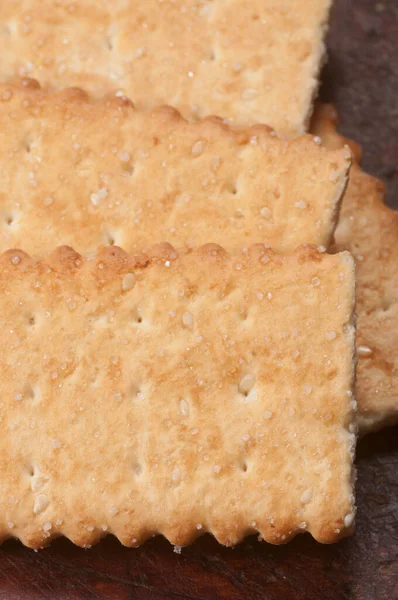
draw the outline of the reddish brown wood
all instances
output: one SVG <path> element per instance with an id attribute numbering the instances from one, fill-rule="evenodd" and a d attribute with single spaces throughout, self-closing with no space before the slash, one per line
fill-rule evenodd
<path id="1" fill-rule="evenodd" d="M 361 440 L 358 451 L 358 515 L 356 532 L 353 538 L 332 546 L 321 546 L 305 535 L 283 547 L 273 547 L 250 538 L 234 550 L 222 548 L 209 535 L 177 555 L 166 541 L 160 538 L 152 540 L 139 549 L 125 549 L 112 537 L 86 552 L 63 540 L 57 540 L 50 548 L 38 553 L 25 549 L 18 542 L 8 542 L 0 547 L 0 600 L 80 600 L 84 599 L 191 600 L 398 600 L 398 428 L 393 428 Z M 336 0 L 329 42 L 332 57 L 324 73 L 323 98 L 334 102 L 340 110 L 342 131 L 364 145 L 366 169 L 386 180 L 390 190 L 390 200 L 398 207 L 398 11 L 398 0 Z"/>

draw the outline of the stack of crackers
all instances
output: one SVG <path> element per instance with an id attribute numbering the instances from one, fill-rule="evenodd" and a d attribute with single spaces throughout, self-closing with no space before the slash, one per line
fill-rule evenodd
<path id="1" fill-rule="evenodd" d="M 305 530 L 325 544 L 352 533 L 355 518 L 353 461 L 357 434 L 393 421 L 398 413 L 395 385 L 398 375 L 390 350 L 395 340 L 397 274 L 393 269 L 397 218 L 383 204 L 383 184 L 360 171 L 358 146 L 338 135 L 333 107 L 314 108 L 331 0 L 111 0 L 9 0 L 0 4 L 0 225 L 1 399 L 0 538 L 16 537 L 29 547 L 40 548 L 62 534 L 85 548 L 111 532 L 125 545 L 138 546 L 149 537 L 161 533 L 179 548 L 208 531 L 224 545 L 234 545 L 250 532 L 271 543 L 284 543 Z M 355 295 L 358 333 L 355 346 Z"/>

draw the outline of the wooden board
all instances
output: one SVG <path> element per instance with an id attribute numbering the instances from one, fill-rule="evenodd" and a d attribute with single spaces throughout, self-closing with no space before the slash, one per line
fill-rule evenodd
<path id="1" fill-rule="evenodd" d="M 111 537 L 87 551 L 76 548 L 67 540 L 57 540 L 49 549 L 35 553 L 12 541 L 0 546 L 0 597 L 9 600 L 79 600 L 83 599 L 188 600 L 398 600 L 398 428 L 392 428 L 361 440 L 358 451 L 358 516 L 355 537 L 332 546 L 321 546 L 305 535 L 284 547 L 274 547 L 249 538 L 235 550 L 222 548 L 208 535 L 177 555 L 166 541 L 160 538 L 152 540 L 139 549 L 125 549 Z M 394 0 L 336 0 L 329 40 L 330 61 L 324 73 L 322 99 L 334 102 L 340 111 L 342 131 L 364 145 L 364 167 L 388 183 L 390 204 L 398 208 L 398 121 L 396 113 L 396 95 L 398 87 L 398 2 Z"/>

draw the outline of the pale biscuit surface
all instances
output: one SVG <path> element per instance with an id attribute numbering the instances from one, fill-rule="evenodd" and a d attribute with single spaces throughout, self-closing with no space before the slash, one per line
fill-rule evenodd
<path id="1" fill-rule="evenodd" d="M 136 106 L 144 109 L 164 104 L 175 106 L 188 118 L 217 115 L 244 126 L 256 123 L 265 123 L 275 128 L 279 135 L 294 136 L 304 132 L 312 107 L 312 100 L 317 91 L 319 70 L 324 57 L 324 40 L 331 0 L 225 0 L 214 2 L 198 0 L 159 1 L 117 0 L 102 2 L 95 0 L 39 0 L 7 0 L 0 3 L 1 45 L 0 81 L 21 77 L 33 77 L 52 90 L 78 85 L 99 97 L 106 93 L 118 91 L 132 99 Z"/>
<path id="2" fill-rule="evenodd" d="M 162 533 L 174 544 L 184 545 L 208 530 L 223 544 L 236 544 L 245 534 L 257 531 L 269 542 L 280 543 L 307 529 L 317 540 L 330 543 L 351 532 L 354 518 L 352 457 L 354 445 L 352 394 L 354 337 L 352 323 L 354 287 L 353 261 L 348 253 L 330 256 L 305 247 L 285 258 L 260 245 L 235 258 L 213 244 L 185 255 L 164 244 L 145 256 L 133 257 L 118 248 L 107 248 L 86 260 L 69 248 L 58 249 L 47 260 L 36 261 L 20 251 L 9 251 L 0 257 L 1 349 L 0 374 L 2 385 L 0 455 L 0 537 L 16 536 L 32 548 L 47 544 L 53 536 L 65 535 L 79 545 L 90 545 L 107 533 L 113 533 L 126 545 L 137 545 L 153 534 Z"/>
<path id="3" fill-rule="evenodd" d="M 364 172 L 357 163 L 351 169 L 349 182 L 344 198 L 335 237 L 337 251 L 349 250 L 356 259 L 357 289 L 357 334 L 358 356 L 356 393 L 358 404 L 360 434 L 398 421 L 398 361 L 397 357 L 398 337 L 398 214 L 384 204 L 385 192 L 384 183 Z M 337 114 L 331 106 L 322 106 L 315 113 L 313 131 L 319 135 L 327 146 L 335 149 L 349 143 L 354 154 L 359 161 L 361 153 L 360 148 L 337 133 Z"/>
<path id="4" fill-rule="evenodd" d="M 196 123 L 188 123 L 172 108 L 161 108 L 150 114 L 135 110 L 127 100 L 118 98 L 92 103 L 80 90 L 68 90 L 56 95 L 44 93 L 35 87 L 35 82 L 28 82 L 26 87 L 0 87 L 0 238 L 0 250 L 19 247 L 31 254 L 50 253 L 57 244 L 72 245 L 78 252 L 95 251 L 99 245 L 118 245 L 129 251 L 157 242 L 169 241 L 178 247 L 214 242 L 230 248 L 258 242 L 266 243 L 280 251 L 290 251 L 303 242 L 327 246 L 331 240 L 350 161 L 349 149 L 329 152 L 315 143 L 311 136 L 306 135 L 291 141 L 280 141 L 264 125 L 235 133 L 218 120 L 209 119 Z"/>

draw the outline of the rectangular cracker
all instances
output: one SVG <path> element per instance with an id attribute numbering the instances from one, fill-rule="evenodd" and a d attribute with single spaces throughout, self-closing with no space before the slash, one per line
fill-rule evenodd
<path id="1" fill-rule="evenodd" d="M 46 88 L 57 90 L 72 86 L 82 87 L 97 97 L 110 93 L 126 94 L 138 108 L 146 109 L 165 104 L 177 107 L 185 117 L 197 119 L 210 115 L 220 116 L 240 125 L 265 123 L 271 126 L 282 136 L 293 137 L 305 132 L 312 109 L 312 101 L 317 92 L 319 71 L 325 53 L 324 38 L 327 26 L 331 0 L 229 0 L 221 2 L 207 2 L 200 0 L 169 1 L 147 0 L 140 2 L 133 0 L 58 2 L 51 0 L 9 0 L 0 3 L 1 43 L 0 81 L 26 76 L 38 79 Z"/>
<path id="2" fill-rule="evenodd" d="M 351 170 L 349 182 L 344 198 L 335 237 L 337 251 L 349 250 L 356 260 L 357 288 L 357 346 L 358 358 L 356 392 L 359 412 L 358 419 L 361 434 L 398 422 L 398 360 L 396 350 L 398 346 L 398 214 L 384 204 L 385 190 L 383 182 L 365 173 L 358 164 L 354 164 Z M 354 155 L 360 160 L 361 150 L 358 145 L 341 136 L 337 131 L 337 115 L 332 106 L 319 106 L 313 121 L 313 132 L 320 136 L 328 148 L 339 149 L 348 142 Z"/>
<path id="3" fill-rule="evenodd" d="M 17 246 L 32 254 L 52 252 L 55 245 L 66 244 L 81 252 L 94 251 L 102 244 L 118 245 L 129 251 L 166 240 L 179 248 L 213 242 L 232 248 L 259 242 L 270 244 L 275 250 L 287 252 L 304 243 L 328 246 L 331 240 L 350 162 L 349 150 L 327 151 L 315 143 L 312 136 L 306 135 L 289 142 L 278 140 L 266 126 L 259 126 L 237 133 L 214 118 L 189 124 L 172 108 L 162 108 L 148 114 L 135 110 L 126 99 L 116 98 L 93 103 L 80 90 L 68 90 L 56 95 L 44 93 L 31 82 L 27 87 L 0 86 L 0 236 L 0 251 Z"/>
<path id="4" fill-rule="evenodd" d="M 105 248 L 86 259 L 69 248 L 58 249 L 46 260 L 36 260 L 15 249 L 0 256 L 0 310 L 2 315 L 0 375 L 2 384 L 0 455 L 0 538 L 14 536 L 30 547 L 40 547 L 62 533 L 78 545 L 89 546 L 107 532 L 115 535 L 126 545 L 136 546 L 153 534 L 161 533 L 174 544 L 185 545 L 208 530 L 223 544 L 234 545 L 245 535 L 256 531 L 268 542 L 281 543 L 306 530 L 321 542 L 332 542 L 352 531 L 355 510 L 352 485 L 354 437 L 352 420 L 354 265 L 349 253 L 327 255 L 307 246 L 284 258 L 262 245 L 252 246 L 244 257 L 234 257 L 217 245 L 207 245 L 189 253 L 178 253 L 167 243 L 153 248 L 148 255 L 131 256 L 118 248 Z"/>

